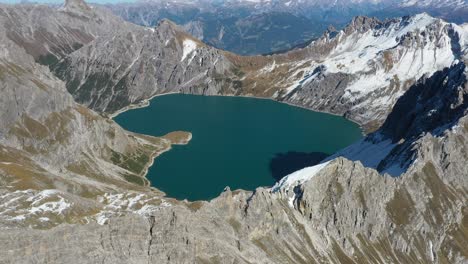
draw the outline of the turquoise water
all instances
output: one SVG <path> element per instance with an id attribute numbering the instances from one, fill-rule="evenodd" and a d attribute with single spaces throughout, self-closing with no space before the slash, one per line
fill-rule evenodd
<path id="1" fill-rule="evenodd" d="M 220 194 L 224 188 L 252 190 L 260 186 L 271 186 L 282 177 L 298 169 L 318 163 L 321 159 L 354 142 L 362 137 L 362 133 L 358 125 L 341 117 L 328 114 L 315 112 L 269 100 L 250 98 L 172 94 L 157 97 L 151 100 L 150 106 L 125 112 L 114 118 L 121 126 L 130 131 L 157 136 L 179 130 L 191 132 L 193 137 L 188 145 L 176 146 L 156 159 L 147 176 L 153 186 L 163 191 L 170 197 L 192 200 L 205 200 L 213 198 Z"/>

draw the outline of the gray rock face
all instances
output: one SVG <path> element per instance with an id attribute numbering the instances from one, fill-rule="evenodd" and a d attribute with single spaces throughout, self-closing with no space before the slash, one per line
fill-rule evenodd
<path id="1" fill-rule="evenodd" d="M 190 37 L 172 23 L 164 21 L 154 29 L 122 25 L 120 34 L 100 37 L 85 47 L 67 56 L 51 68 L 66 84 L 76 100 L 100 112 L 113 113 L 132 104 L 138 103 L 161 93 L 176 92 L 212 95 L 247 95 L 271 98 L 312 109 L 343 115 L 361 124 L 368 131 L 375 131 L 383 122 L 398 99 L 418 80 L 450 66 L 467 53 L 468 31 L 466 27 L 447 23 L 424 14 L 382 22 L 376 19 L 357 16 L 346 28 L 338 32 L 329 31 L 321 38 L 305 47 L 281 55 L 244 57 L 211 48 Z"/>
<path id="2" fill-rule="evenodd" d="M 303 1 L 288 0 L 264 1 L 195 1 L 160 0 L 156 1 L 136 1 L 129 3 L 112 3 L 105 5 L 117 15 L 133 23 L 146 26 L 156 26 L 161 19 L 170 19 L 183 26 L 188 33 L 209 44 L 218 48 L 244 55 L 253 54 L 263 54 L 285 50 L 307 41 L 318 37 L 330 24 L 342 29 L 354 16 L 361 15 L 376 16 L 380 18 L 391 18 L 409 14 L 412 15 L 425 12 L 448 21 L 461 24 L 467 22 L 468 12 L 468 2 L 459 0 L 413 1 L 317 1 L 313 0 Z"/>
<path id="3" fill-rule="evenodd" d="M 58 13 L 57 23 L 45 28 L 45 32 L 53 32 L 55 25 L 74 25 L 84 32 L 94 32 L 81 48 L 49 52 L 50 45 L 33 33 L 40 23 L 16 25 L 15 32 L 43 48 L 40 53 L 34 53 L 25 42 L 11 37 L 9 29 L 1 25 L 0 80 L 0 178 L 0 262 L 12 263 L 337 263 L 466 263 L 468 256 L 465 245 L 468 240 L 468 172 L 466 165 L 468 146 L 466 43 L 465 28 L 433 19 L 425 15 L 385 22 L 357 17 L 350 26 L 336 35 L 331 31 L 308 47 L 285 54 L 263 57 L 243 57 L 213 49 L 184 34 L 171 22 L 163 22 L 154 30 L 108 20 L 93 24 L 104 18 L 81 2 L 69 2 L 64 11 L 40 7 L 2 7 L 1 21 L 18 12 L 37 16 Z M 169 149 L 171 144 L 187 142 L 189 134 L 179 133 L 156 138 L 125 132 L 112 121 L 73 101 L 67 90 L 72 92 L 75 99 L 101 112 L 112 113 L 163 92 L 258 95 L 334 112 L 344 111 L 364 124 L 373 120 L 384 124 L 378 131 L 319 165 L 293 173 L 272 188 L 259 188 L 254 192 L 226 190 L 215 200 L 192 202 L 174 200 L 149 187 L 143 176 L 154 156 Z M 55 77 L 47 67 L 38 64 L 38 54 L 52 54 L 60 60 L 49 66 L 63 81 Z M 397 75 L 404 87 L 393 84 L 377 77 Z M 51 35 L 62 36 L 71 43 L 76 43 L 69 31 L 60 30 Z M 123 26 L 109 35 L 99 25 Z M 421 62 L 419 54 L 431 53 L 429 66 Z M 76 13 L 84 15 L 96 14 L 95 20 L 84 19 Z M 376 84 L 362 89 L 363 80 Z M 415 68 L 405 68 L 408 57 Z M 399 178 L 386 173 L 398 172 Z"/>
<path id="4" fill-rule="evenodd" d="M 348 27 L 332 36 L 328 35 L 305 49 L 319 64 L 309 71 L 298 86 L 284 97 L 286 101 L 333 113 L 341 114 L 363 125 L 367 130 L 372 131 L 381 125 L 400 96 L 406 92 L 410 86 L 425 75 L 429 76 L 445 67 L 450 67 L 459 58 L 460 54 L 466 52 L 466 45 L 463 39 L 466 35 L 465 30 L 454 25 L 422 15 L 383 22 L 373 19 L 358 17 L 353 20 Z"/>
<path id="5" fill-rule="evenodd" d="M 187 205 L 174 205 L 153 213 L 151 217 L 130 216 L 114 219 L 105 226 L 89 225 L 62 226 L 46 231 L 7 230 L 3 232 L 2 255 L 7 262 L 41 262 L 47 259 L 53 262 L 73 261 L 77 262 L 132 263 L 154 262 L 161 263 L 338 263 L 346 262 L 357 263 L 391 262 L 412 263 L 416 260 L 425 263 L 436 262 L 463 263 L 467 258 L 463 243 L 466 239 L 466 186 L 466 172 L 464 164 L 457 161 L 466 149 L 466 144 L 454 146 L 450 142 L 456 137 L 466 143 L 466 127 L 459 136 L 450 132 L 440 138 L 428 138 L 425 143 L 428 148 L 426 154 L 438 156 L 450 148 L 450 177 L 447 170 L 440 174 L 441 160 L 427 160 L 399 179 L 379 175 L 375 170 L 364 168 L 361 164 L 342 159 L 334 160 L 305 184 L 294 187 L 296 193 L 300 193 L 292 207 L 288 202 L 288 197 L 293 190 L 283 190 L 276 192 L 260 189 L 253 193 L 227 191 L 211 202 Z M 27 247 L 31 255 L 18 257 L 18 252 L 22 252 Z M 432 148 L 441 138 L 444 143 L 442 148 Z M 48 249 L 60 245 L 59 253 Z M 466 125 L 466 119 L 461 122 Z"/>
<path id="6" fill-rule="evenodd" d="M 131 28 L 115 35 L 110 39 L 104 37 L 70 55 L 53 67 L 57 75 L 62 79 L 67 81 L 67 88 L 74 96 L 76 100 L 98 111 L 111 113 L 151 97 L 156 94 L 172 92 L 181 92 L 211 95 L 221 93 L 222 89 L 230 90 L 234 89 L 235 83 L 229 81 L 229 76 L 234 74 L 231 69 L 231 63 L 223 56 L 222 52 L 207 46 L 186 34 L 169 21 L 163 21 L 156 29 L 146 28 Z"/>
<path id="7" fill-rule="evenodd" d="M 0 190 L 2 203 L 0 221 L 2 226 L 29 226 L 42 228 L 50 227 L 63 222 L 82 222 L 85 216 L 95 214 L 103 205 L 83 198 L 95 197 L 111 190 L 136 190 L 153 192 L 157 196 L 160 192 L 147 188 L 148 181 L 143 177 L 149 164 L 155 156 L 169 149 L 172 143 L 180 143 L 172 137 L 164 138 L 157 138 L 135 134 L 125 131 L 113 122 L 76 103 L 66 89 L 65 84 L 53 75 L 47 67 L 36 63 L 35 58 L 19 45 L 16 39 L 11 39 L 10 32 L 3 23 L 0 27 L 0 37 L 2 48 L 0 55 L 0 89 L 2 95 L 0 99 Z M 10 15 L 29 9 L 20 7 L 18 11 L 9 6 L 7 8 Z M 39 8 L 32 13 L 51 9 Z"/>
<path id="8" fill-rule="evenodd" d="M 368 167 L 374 168 L 381 172 L 389 173 L 394 176 L 398 176 L 408 169 L 416 160 L 422 144 L 421 138 L 428 134 L 438 136 L 459 122 L 459 119 L 467 115 L 467 80 L 465 63 L 459 63 L 436 73 L 430 77 L 423 78 L 412 86 L 408 90 L 397 102 L 381 129 L 359 142 L 348 147 L 332 156 L 328 160 L 341 156 L 351 160 L 358 160 Z"/>
<path id="9" fill-rule="evenodd" d="M 72 0 L 67 2 L 63 7 L 56 9 L 43 5 L 32 5 L 28 4 L 20 5 L 0 5 L 0 17 L 2 30 L 7 37 L 21 47 L 37 61 L 47 65 L 56 63 L 59 59 L 95 39 L 96 36 L 101 35 L 108 34 L 112 35 L 117 30 L 113 25 L 124 22 L 121 19 L 114 16 L 107 11 L 99 8 L 90 8 L 84 1 Z"/>

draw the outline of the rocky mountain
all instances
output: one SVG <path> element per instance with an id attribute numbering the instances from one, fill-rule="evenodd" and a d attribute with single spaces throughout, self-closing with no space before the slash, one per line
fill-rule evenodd
<path id="1" fill-rule="evenodd" d="M 161 2 L 145 2 L 107 5 L 113 12 L 128 21 L 145 26 L 154 27 L 163 19 L 169 19 L 183 26 L 185 31 L 210 45 L 244 55 L 269 53 L 275 51 L 287 49 L 307 41 L 318 36 L 327 27 L 313 22 L 309 18 L 280 10 L 276 10 L 269 12 L 258 12 L 253 9 L 241 6 L 220 6 L 210 3 L 174 2 Z"/>
<path id="2" fill-rule="evenodd" d="M 121 23 L 121 19 L 114 16 L 109 12 L 104 10 L 96 10 L 81 2 L 68 1 L 63 7 L 56 9 L 43 5 L 21 4 L 12 6 L 12 5 L 1 4 L 1 14 L 2 28 L 6 37 L 22 48 L 37 61 L 43 64 L 51 64 L 57 62 L 59 59 L 93 40 L 96 36 L 106 34 L 112 35 L 117 29 L 112 26 Z"/>
<path id="3" fill-rule="evenodd" d="M 461 24 L 462 23 L 467 23 L 466 19 L 468 11 L 468 2 L 464 0 L 427 0 L 421 1 L 409 0 L 405 0 L 381 10 L 372 13 L 372 15 L 379 17 L 399 16 L 403 15 L 420 13 L 421 12 L 425 12 L 429 13 L 433 16 L 439 17 L 449 21 Z"/>
<path id="4" fill-rule="evenodd" d="M 229 62 L 220 51 L 208 46 L 186 34 L 171 22 L 163 20 L 156 29 L 140 27 L 122 31 L 108 38 L 103 37 L 64 58 L 52 67 L 57 76 L 66 81 L 68 90 L 74 95 L 77 101 L 101 112 L 112 113 L 130 105 L 141 101 L 160 93 L 183 91 L 202 94 L 216 94 L 222 90 L 234 89 L 236 83 L 229 79 L 230 74 L 234 77 L 236 73 Z M 208 76 L 219 76 L 208 83 Z M 203 81 L 207 84 L 202 86 Z"/>
<path id="5" fill-rule="evenodd" d="M 138 24 L 151 27 L 155 26 L 163 19 L 169 19 L 184 27 L 188 33 L 213 46 L 243 55 L 264 54 L 289 49 L 301 43 L 319 37 L 326 28 L 331 25 L 340 29 L 348 24 L 353 17 L 360 15 L 375 16 L 383 20 L 389 18 L 411 15 L 425 12 L 450 22 L 462 23 L 467 22 L 468 12 L 468 4 L 464 0 L 417 1 L 401 0 L 397 1 L 379 0 L 352 1 L 346 0 L 331 1 L 311 0 L 222 1 L 199 0 L 193 1 L 180 1 L 166 0 L 164 1 L 139 1 L 131 3 L 110 4 L 106 6 L 116 14 L 128 21 Z"/>
<path id="6" fill-rule="evenodd" d="M 288 55 L 307 53 L 309 58 L 315 58 L 299 66 L 297 62 L 293 63 L 296 76 L 301 76 L 294 84 L 279 92 L 277 97 L 289 102 L 344 115 L 364 125 L 369 130 L 379 126 L 388 114 L 397 100 L 412 84 L 425 75 L 431 75 L 436 72 L 450 66 L 466 54 L 467 42 L 466 29 L 431 17 L 426 14 L 422 14 L 384 22 L 363 17 L 357 17 L 349 25 L 339 32 L 331 32 L 302 50 L 295 51 Z M 330 93 L 330 88 L 335 91 Z"/>
<path id="7" fill-rule="evenodd" d="M 365 17 L 357 17 L 341 31 L 327 31 L 322 37 L 305 47 L 276 55 L 243 57 L 212 48 L 191 37 L 171 22 L 163 21 L 154 29 L 145 28 L 133 29 L 129 32 L 123 31 L 111 37 L 101 37 L 89 45 L 71 54 L 52 66 L 56 74 L 67 83 L 67 87 L 77 101 L 98 111 L 111 114 L 127 106 L 140 103 L 157 94 L 175 92 L 215 95 L 247 95 L 270 98 L 313 109 L 343 115 L 361 124 L 370 132 L 381 125 L 398 99 L 417 81 L 425 75 L 429 76 L 459 61 L 466 53 L 468 40 L 465 26 L 448 23 L 425 14 L 384 21 Z"/>
<path id="8" fill-rule="evenodd" d="M 434 7 L 454 8 L 453 9 L 459 8 L 463 8 L 467 6 L 467 2 L 463 0 L 431 0 L 419 1 L 411 0 L 407 0 L 402 2 L 400 5 L 403 6 L 414 6 L 427 7 L 427 6 Z"/>
<path id="9" fill-rule="evenodd" d="M 465 245 L 468 240 L 468 171 L 466 167 L 468 140 L 467 26 L 449 23 L 425 14 L 384 21 L 360 16 L 340 31 L 330 30 L 307 46 L 281 54 L 245 57 L 211 47 L 194 38 L 170 21 L 163 20 L 154 28 L 132 25 L 99 8 L 92 8 L 78 0 L 70 0 L 62 9 L 36 5 L 0 6 L 0 94 L 0 228 L 0 261 L 7 263 L 149 263 L 466 263 L 468 256 Z M 126 132 L 107 117 L 129 107 L 140 105 L 153 96 L 168 92 L 229 95 L 261 96 L 322 111 L 343 114 L 365 126 L 370 133 L 362 140 L 317 165 L 292 173 L 270 188 L 259 188 L 253 192 L 227 189 L 213 201 L 188 202 L 171 199 L 147 185 L 144 175 L 154 156 L 169 149 L 171 144 L 184 144 L 191 136 L 180 131 L 158 138 Z"/>
<path id="10" fill-rule="evenodd" d="M 112 121 L 74 102 L 73 98 L 67 91 L 64 83 L 55 77 L 47 67 L 35 62 L 45 62 L 43 58 L 54 58 L 62 56 L 88 41 L 103 28 L 95 26 L 108 24 L 99 20 L 89 19 L 88 7 L 82 2 L 74 2 L 62 9 L 57 10 L 42 6 L 2 6 L 0 10 L 2 20 L 0 34 L 2 49 L 0 56 L 1 101 L 0 158 L 2 205 L 1 221 L 3 225 L 18 226 L 17 220 L 21 220 L 19 225 L 38 227 L 45 227 L 61 221 L 82 222 L 85 215 L 94 213 L 101 205 L 81 199 L 84 197 L 92 197 L 110 190 L 147 190 L 148 181 L 143 177 L 149 163 L 153 157 L 169 149 L 172 143 L 183 142 L 170 135 L 165 138 L 157 138 L 126 132 Z M 69 203 L 64 201 L 65 197 L 74 201 Z M 35 209 L 29 210 L 23 206 L 30 206 Z M 14 215 L 23 212 L 20 218 Z"/>
<path id="11" fill-rule="evenodd" d="M 392 178 L 365 167 L 361 163 L 339 158 L 317 168 L 303 170 L 293 175 L 306 181 L 279 185 L 276 190 L 258 189 L 253 193 L 226 190 L 220 197 L 210 202 L 199 202 L 188 205 L 174 204 L 158 207 L 148 218 L 132 215 L 112 219 L 105 227 L 97 224 L 62 226 L 47 231 L 33 230 L 5 230 L 3 234 L 7 243 L 2 243 L 2 255 L 7 262 L 52 261 L 123 263 L 163 262 L 190 263 L 372 263 L 380 262 L 409 263 L 465 263 L 467 256 L 465 248 L 467 223 L 466 219 L 466 166 L 460 159 L 466 159 L 466 147 L 467 121 L 465 117 L 454 127 L 437 136 L 428 135 L 423 140 L 424 148 L 420 154 L 420 163 L 400 178 Z M 146 202 L 130 198 L 115 204 L 120 208 L 137 207 Z M 54 247 L 58 244 L 62 245 L 58 254 L 44 249 Z M 27 246 L 28 253 L 18 258 L 18 252 L 23 252 Z"/>

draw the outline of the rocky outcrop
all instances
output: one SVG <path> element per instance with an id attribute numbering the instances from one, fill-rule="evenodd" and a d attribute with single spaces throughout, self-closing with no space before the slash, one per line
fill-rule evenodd
<path id="1" fill-rule="evenodd" d="M 37 62 L 47 65 L 54 64 L 64 56 L 78 49 L 92 41 L 98 36 L 109 34 L 112 35 L 118 30 L 115 26 L 117 24 L 126 25 L 121 19 L 116 17 L 104 9 L 98 8 L 91 8 L 85 2 L 78 0 L 70 0 L 62 7 L 57 9 L 45 5 L 35 4 L 7 5 L 0 5 L 0 12 L 1 30 L 6 37 L 25 50 L 28 54 L 32 55 Z"/>
<path id="2" fill-rule="evenodd" d="M 340 156 L 353 160 L 358 160 L 368 167 L 374 168 L 381 172 L 385 172 L 397 177 L 409 168 L 416 160 L 423 143 L 421 138 L 428 134 L 439 136 L 451 127 L 456 125 L 463 116 L 467 115 L 467 73 L 465 63 L 460 63 L 436 73 L 430 77 L 423 78 L 415 84 L 398 100 L 381 129 L 362 140 L 340 151 L 327 160 Z"/>
<path id="3" fill-rule="evenodd" d="M 76 100 L 100 112 L 112 113 L 132 104 L 138 103 L 155 95 L 170 92 L 180 92 L 200 94 L 217 94 L 224 90 L 228 93 L 236 87 L 236 82 L 231 81 L 230 76 L 236 77 L 231 64 L 222 54 L 222 52 L 206 45 L 186 34 L 170 21 L 162 21 L 157 28 L 132 28 L 128 31 L 124 29 L 110 39 L 102 38 L 68 56 L 53 67 L 54 72 L 62 79 L 67 81 L 67 88 L 74 96 Z"/>

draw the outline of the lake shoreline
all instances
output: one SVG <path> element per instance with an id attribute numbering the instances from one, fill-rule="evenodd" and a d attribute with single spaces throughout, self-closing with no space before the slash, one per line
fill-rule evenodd
<path id="1" fill-rule="evenodd" d="M 131 108 L 144 108 L 136 111 L 122 111 L 123 115 L 117 115 L 114 120 L 125 129 L 136 133 L 171 139 L 173 145 L 164 150 L 168 154 L 156 153 L 156 159 L 145 168 L 145 174 L 150 186 L 165 193 L 169 197 L 181 200 L 186 199 L 190 201 L 211 199 L 227 186 L 236 189 L 253 190 L 259 186 L 272 187 L 278 179 L 296 170 L 316 164 L 318 157 L 323 154 L 330 154 L 351 144 L 363 136 L 359 125 L 341 116 L 324 113 L 288 104 L 276 104 L 273 99 L 247 96 L 220 95 L 206 96 L 178 93 L 164 98 L 162 93 L 151 98 L 162 96 L 154 102 L 147 100 Z M 172 131 L 189 131 L 196 140 L 189 140 L 190 134 L 171 134 Z M 174 147 L 177 143 L 187 144 L 189 147 Z"/>
<path id="2" fill-rule="evenodd" d="M 345 117 L 345 116 L 333 113 L 327 111 L 317 110 L 300 105 L 284 101 L 280 101 L 273 98 L 267 97 L 263 97 L 247 95 L 213 95 L 195 94 L 176 92 L 165 92 L 167 93 L 156 94 L 146 99 L 143 99 L 140 103 L 132 104 L 119 110 L 114 113 L 108 115 L 109 119 L 113 119 L 122 113 L 132 110 L 147 107 L 150 105 L 151 100 L 157 97 L 175 94 L 197 95 L 199 96 L 222 97 L 234 97 L 251 98 L 256 99 L 273 101 L 279 103 L 285 104 L 294 107 L 296 107 L 315 112 L 322 113 L 345 118 L 345 119 L 354 123 L 359 126 L 363 136 L 369 134 L 365 130 L 362 124 L 354 120 Z"/>
<path id="3" fill-rule="evenodd" d="M 139 175 L 144 181 L 144 186 L 146 187 L 155 188 L 157 191 L 164 192 L 160 190 L 151 185 L 151 180 L 146 177 L 148 173 L 150 168 L 154 165 L 156 158 L 167 152 L 171 150 L 173 145 L 185 145 L 189 144 L 191 139 L 192 139 L 192 133 L 184 131 L 176 131 L 179 132 L 183 132 L 187 135 L 186 136 L 183 141 L 178 141 L 176 142 L 166 137 L 170 134 L 175 132 L 172 132 L 160 137 L 160 138 L 171 141 L 171 143 L 165 148 L 161 150 L 153 152 L 149 157 L 149 161 L 145 166 L 142 171 Z M 139 134 L 131 132 L 133 133 L 131 134 L 137 135 Z"/>
<path id="4" fill-rule="evenodd" d="M 322 113 L 345 118 L 345 119 L 354 123 L 359 126 L 360 129 L 363 133 L 363 135 L 366 135 L 365 131 L 362 125 L 356 121 L 345 117 L 342 115 L 325 111 L 317 110 L 300 105 L 284 101 L 279 101 L 273 98 L 267 97 L 250 96 L 246 95 L 201 95 L 204 96 L 209 96 L 230 97 L 235 97 L 250 98 L 273 101 L 278 103 L 285 104 L 290 106 L 299 108 L 314 112 Z"/>
<path id="5" fill-rule="evenodd" d="M 113 119 L 117 116 L 123 113 L 128 111 L 137 109 L 147 107 L 150 105 L 150 101 L 155 98 L 161 96 L 163 96 L 173 94 L 182 94 L 178 92 L 168 92 L 166 93 L 156 94 L 146 99 L 144 99 L 140 102 L 139 103 L 131 104 L 113 113 L 107 115 L 108 118 Z"/>

